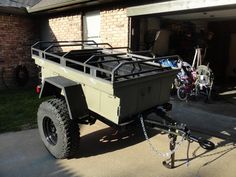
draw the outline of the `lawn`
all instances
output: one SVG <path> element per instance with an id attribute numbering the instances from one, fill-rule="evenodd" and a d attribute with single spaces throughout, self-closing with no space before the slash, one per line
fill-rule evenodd
<path id="1" fill-rule="evenodd" d="M 21 90 L 6 90 L 0 91 L 0 133 L 11 131 L 17 131 L 25 129 L 34 128 L 37 126 L 37 118 L 36 120 L 38 106 L 43 101 L 38 98 L 38 94 L 35 93 L 34 89 L 23 89 Z"/>

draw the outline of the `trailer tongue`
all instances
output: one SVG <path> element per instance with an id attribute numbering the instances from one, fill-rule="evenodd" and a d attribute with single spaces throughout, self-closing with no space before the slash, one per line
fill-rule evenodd
<path id="1" fill-rule="evenodd" d="M 167 116 L 166 112 L 171 110 L 171 104 L 169 104 L 169 96 L 171 85 L 178 71 L 177 69 L 172 69 L 168 67 L 161 67 L 156 61 L 163 58 L 153 58 L 144 56 L 137 54 L 124 52 L 125 48 L 114 48 L 110 45 L 106 43 L 96 43 L 93 41 L 62 41 L 58 42 L 38 42 L 31 47 L 32 57 L 37 65 L 41 68 L 41 84 L 40 97 L 51 96 L 56 97 L 41 104 L 38 111 L 38 125 L 41 138 L 50 153 L 57 158 L 69 158 L 73 157 L 79 142 L 79 128 L 78 124 L 93 124 L 97 119 L 117 128 L 123 127 L 129 124 L 134 123 L 141 122 L 145 137 L 153 149 L 158 152 L 152 145 L 148 137 L 145 127 L 146 126 L 168 133 L 170 140 L 170 162 L 165 161 L 164 165 L 170 168 L 174 168 L 174 154 L 177 149 L 179 143 L 176 143 L 177 136 L 182 136 L 182 141 L 197 142 L 204 148 L 209 150 L 214 148 L 214 144 L 201 138 L 192 136 L 189 129 L 184 125 L 175 121 Z M 155 118 L 149 119 L 149 113 L 156 113 Z M 177 56 L 166 56 L 169 58 Z"/>

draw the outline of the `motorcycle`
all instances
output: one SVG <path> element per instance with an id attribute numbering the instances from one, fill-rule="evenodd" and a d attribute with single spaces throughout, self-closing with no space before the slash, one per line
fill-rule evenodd
<path id="1" fill-rule="evenodd" d="M 177 60 L 163 59 L 158 62 L 164 67 L 176 67 L 180 69 L 180 72 L 177 74 L 173 84 L 172 89 L 176 89 L 177 95 L 177 96 L 181 101 L 185 101 L 189 98 L 194 96 L 195 97 L 202 95 L 206 97 L 206 101 L 210 100 L 213 81 L 214 77 L 213 76 L 212 70 L 207 66 L 203 65 L 199 65 L 196 70 L 188 63 L 180 59 Z"/>
<path id="2" fill-rule="evenodd" d="M 180 100 L 185 101 L 190 97 L 193 96 L 197 97 L 201 95 L 205 96 L 206 97 L 205 101 L 207 101 L 209 100 L 211 96 L 211 92 L 213 84 L 213 78 L 214 80 L 213 74 L 211 70 L 208 66 L 202 65 L 201 65 L 194 71 L 195 70 L 189 72 L 187 77 L 176 77 L 179 79 L 180 83 L 180 85 L 177 90 L 177 95 Z"/>

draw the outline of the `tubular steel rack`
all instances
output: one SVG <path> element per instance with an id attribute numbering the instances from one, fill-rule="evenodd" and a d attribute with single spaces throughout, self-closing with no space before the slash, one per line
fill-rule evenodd
<path id="1" fill-rule="evenodd" d="M 107 80 L 111 82 L 116 82 L 133 78 L 156 74 L 172 68 L 165 67 L 164 69 L 160 64 L 155 62 L 159 60 L 165 58 L 174 58 L 178 57 L 177 55 L 161 57 L 155 58 L 146 56 L 138 55 L 143 52 L 132 52 L 126 47 L 113 47 L 107 43 L 97 43 L 91 40 L 92 41 L 66 41 L 50 42 L 40 41 L 33 45 L 31 50 L 32 56 L 36 56 L 49 61 L 55 62 L 59 64 L 91 75 L 94 77 L 99 77 L 103 79 Z M 67 47 L 68 51 L 64 51 Z"/>

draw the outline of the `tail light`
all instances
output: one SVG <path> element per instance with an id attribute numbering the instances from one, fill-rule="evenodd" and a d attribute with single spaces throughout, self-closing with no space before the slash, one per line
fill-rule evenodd
<path id="1" fill-rule="evenodd" d="M 36 92 L 38 95 L 41 91 L 41 85 L 37 85 L 36 88 Z"/>

